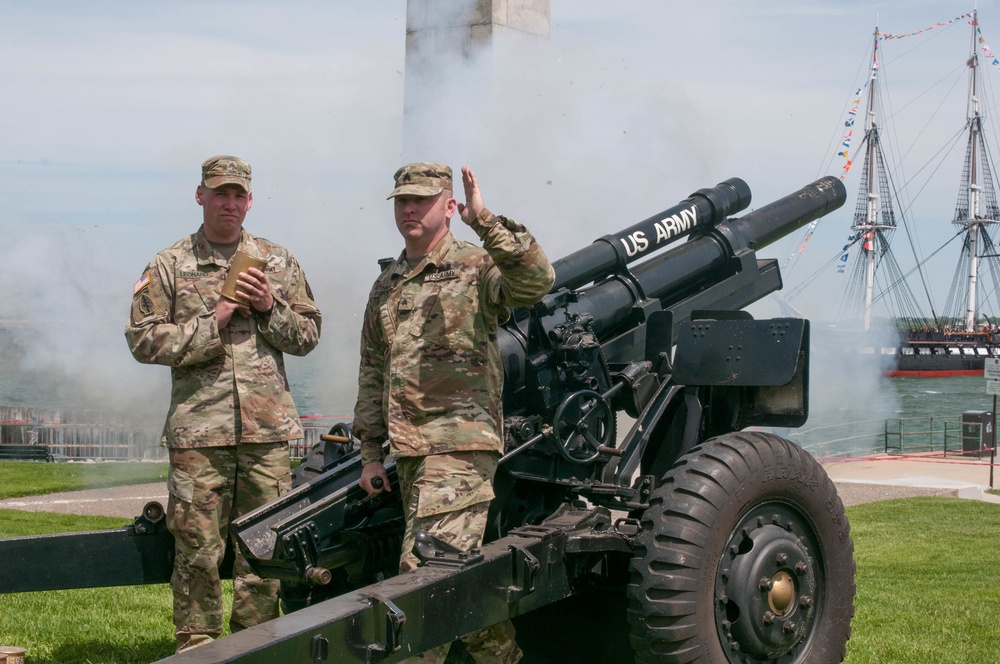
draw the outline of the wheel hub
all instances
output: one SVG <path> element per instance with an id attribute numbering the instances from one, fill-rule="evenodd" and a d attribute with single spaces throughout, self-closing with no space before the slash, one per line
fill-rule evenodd
<path id="1" fill-rule="evenodd" d="M 783 616 L 795 602 L 795 583 L 791 576 L 786 571 L 781 570 L 772 577 L 771 582 L 771 588 L 768 594 L 768 603 L 772 612 L 779 616 Z"/>
<path id="2" fill-rule="evenodd" d="M 814 602 L 819 572 L 818 562 L 799 533 L 806 532 L 799 522 L 799 516 L 788 509 L 762 506 L 742 520 L 731 536 L 721 560 L 716 579 L 716 616 L 719 633 L 731 662 L 755 661 L 744 657 L 775 659 L 792 652 L 809 630 L 815 616 Z"/>

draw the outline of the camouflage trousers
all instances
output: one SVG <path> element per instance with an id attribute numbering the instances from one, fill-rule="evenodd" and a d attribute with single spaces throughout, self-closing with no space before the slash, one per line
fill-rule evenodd
<path id="1" fill-rule="evenodd" d="M 286 442 L 219 447 L 169 450 L 167 526 L 175 538 L 175 558 L 171 584 L 173 592 L 173 614 L 178 652 L 208 642 L 221 635 L 223 628 L 223 609 L 219 567 L 224 557 L 231 521 L 287 492 L 291 484 L 288 447 Z M 254 574 L 233 540 L 230 545 L 235 549 L 233 606 L 229 625 L 233 632 L 277 617 L 279 613 L 279 581 L 262 579 Z"/>
<path id="2" fill-rule="evenodd" d="M 441 540 L 462 550 L 467 550 L 481 546 L 486 528 L 489 505 L 494 496 L 492 480 L 496 470 L 499 454 L 491 452 L 472 451 L 396 459 L 396 464 L 406 523 L 399 571 L 404 572 L 417 568 L 419 561 L 413 550 L 417 531 L 424 530 Z M 515 640 L 515 629 L 509 620 L 486 629 L 460 637 L 475 662 L 494 664 L 514 664 L 521 659 L 522 653 Z M 449 643 L 403 661 L 443 664 L 450 649 Z"/>

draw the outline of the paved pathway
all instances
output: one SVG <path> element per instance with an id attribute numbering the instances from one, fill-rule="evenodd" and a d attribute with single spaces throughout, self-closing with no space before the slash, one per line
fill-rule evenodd
<path id="1" fill-rule="evenodd" d="M 948 458 L 933 456 L 910 457 L 904 458 L 885 455 L 875 455 L 862 458 L 851 458 L 824 462 L 824 468 L 837 486 L 840 495 L 846 506 L 875 501 L 924 495 L 943 495 L 1000 503 L 1000 497 L 985 492 L 990 486 L 990 467 L 987 461 Z M 996 483 L 992 486 L 1000 487 L 1000 471 L 994 467 Z"/>
<path id="2" fill-rule="evenodd" d="M 0 500 L 0 509 L 15 509 L 34 512 L 50 512 L 91 516 L 97 515 L 114 516 L 130 519 L 141 514 L 143 508 L 149 501 L 158 501 L 162 506 L 166 506 L 168 493 L 165 482 L 157 483 L 125 486 L 58 493 Z"/>

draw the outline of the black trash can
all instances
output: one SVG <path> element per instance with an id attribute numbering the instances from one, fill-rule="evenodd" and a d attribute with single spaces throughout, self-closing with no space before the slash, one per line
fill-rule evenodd
<path id="1" fill-rule="evenodd" d="M 989 411 L 964 411 L 962 415 L 962 442 L 963 456 L 973 456 L 980 457 L 989 455 L 994 447 L 993 414 Z"/>

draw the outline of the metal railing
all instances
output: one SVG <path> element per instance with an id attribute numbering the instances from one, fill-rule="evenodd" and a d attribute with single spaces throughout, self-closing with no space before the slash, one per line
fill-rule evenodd
<path id="1" fill-rule="evenodd" d="M 0 445 L 25 445 L 45 447 L 53 461 L 102 460 L 129 461 L 164 460 L 167 456 L 165 448 L 161 446 L 162 425 L 149 423 L 128 423 L 97 413 L 86 411 L 67 411 L 15 406 L 0 406 Z M 344 418 L 303 417 L 303 437 L 289 442 L 292 459 L 302 459 L 320 440 L 320 436 L 328 431 L 333 424 Z"/>
<path id="2" fill-rule="evenodd" d="M 53 460 L 82 460 L 89 459 L 130 461 L 143 460 L 162 460 L 166 458 L 166 450 L 159 444 L 162 427 L 118 425 L 45 424 L 35 427 L 30 431 L 31 443 L 47 447 Z"/>
<path id="3" fill-rule="evenodd" d="M 874 419 L 870 420 L 828 423 L 804 428 L 783 431 L 778 433 L 797 442 L 816 457 L 825 457 L 848 456 L 879 451 L 884 447 L 886 438 L 886 420 Z"/>
<path id="4" fill-rule="evenodd" d="M 891 419 L 885 420 L 885 435 L 884 450 L 886 454 L 896 454 L 901 455 L 933 452 L 938 449 L 944 449 L 942 442 L 942 432 L 935 428 L 935 418 L 931 416 L 926 418 L 913 418 Z"/>
<path id="5" fill-rule="evenodd" d="M 984 423 L 973 421 L 953 421 L 937 416 L 914 418 L 900 418 L 836 423 L 782 432 L 786 436 L 796 441 L 817 457 L 856 456 L 860 454 L 880 452 L 892 455 L 935 454 L 982 458 L 990 455 L 992 443 L 988 435 L 984 438 Z"/>

